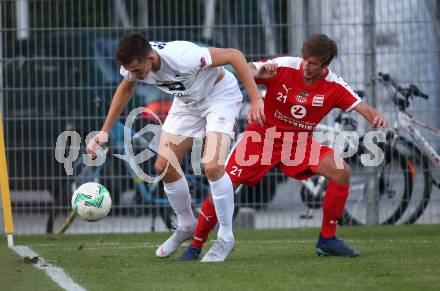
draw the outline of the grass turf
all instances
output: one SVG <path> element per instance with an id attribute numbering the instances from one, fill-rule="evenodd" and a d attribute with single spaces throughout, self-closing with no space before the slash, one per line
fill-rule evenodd
<path id="1" fill-rule="evenodd" d="M 0 290 L 53 290 L 60 290 L 60 288 L 44 274 L 44 272 L 40 271 L 29 264 L 24 263 L 24 259 L 20 257 L 12 250 L 8 249 L 6 240 L 3 235 L 0 240 Z"/>
<path id="2" fill-rule="evenodd" d="M 341 227 L 338 234 L 352 245 L 361 250 L 362 256 L 357 258 L 318 257 L 313 251 L 319 229 L 253 230 L 236 231 L 236 249 L 226 263 L 214 264 L 203 264 L 199 262 L 177 262 L 175 255 L 166 259 L 155 258 L 155 248 L 170 235 L 165 233 L 149 234 L 64 235 L 54 240 L 43 236 L 16 236 L 16 244 L 29 246 L 48 261 L 63 268 L 79 284 L 89 290 L 295 290 L 315 289 L 322 290 L 355 290 L 368 289 L 393 290 L 397 289 L 406 290 L 440 290 L 440 225 L 411 225 L 407 226 L 353 227 Z M 0 290 L 11 284 L 9 290 L 15 290 L 17 280 L 24 286 L 32 286 L 32 290 L 50 290 L 54 285 L 44 274 L 23 263 L 21 259 L 6 247 L 4 236 L 0 242 L 1 253 Z M 182 253 L 183 247 L 177 254 Z"/>

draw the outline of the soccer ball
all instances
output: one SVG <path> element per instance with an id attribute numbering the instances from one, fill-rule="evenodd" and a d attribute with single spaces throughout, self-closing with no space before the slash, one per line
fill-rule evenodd
<path id="1" fill-rule="evenodd" d="M 112 203 L 109 191 L 102 185 L 98 183 L 94 182 L 90 182 L 80 185 L 73 194 L 71 201 L 72 207 L 75 212 L 79 214 L 82 219 L 88 221 L 97 221 L 107 216 L 111 208 Z"/>

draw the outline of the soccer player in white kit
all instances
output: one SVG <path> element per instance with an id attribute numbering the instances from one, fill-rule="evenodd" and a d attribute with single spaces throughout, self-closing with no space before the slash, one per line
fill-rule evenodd
<path id="1" fill-rule="evenodd" d="M 248 94 L 251 103 L 247 122 L 260 124 L 264 123 L 264 104 L 255 82 L 248 68 L 246 60 L 242 53 L 236 49 L 206 48 L 187 41 L 159 42 L 149 42 L 139 33 L 129 33 L 120 39 L 116 54 L 117 61 L 121 64 L 120 73 L 123 78 L 114 95 L 110 109 L 101 131 L 87 144 L 87 152 L 94 156 L 99 145 L 107 141 L 109 131 L 124 109 L 134 91 L 137 82 L 154 85 L 175 97 L 169 113 L 163 125 L 159 146 L 159 153 L 155 165 L 157 172 L 163 176 L 164 189 L 178 219 L 178 227 L 174 234 L 156 250 L 157 257 L 168 257 L 177 251 L 182 242 L 191 238 L 196 226 L 196 220 L 191 209 L 191 201 L 188 184 L 180 168 L 180 163 L 191 145 L 194 137 L 206 135 L 203 161 L 205 173 L 208 178 L 219 224 L 218 236 L 216 242 L 200 261 L 205 262 L 223 261 L 233 249 L 235 244 L 232 228 L 232 220 L 234 205 L 233 186 L 224 166 L 233 136 L 242 98 L 237 82 L 234 76 L 222 67 L 228 64 L 232 66 Z"/>

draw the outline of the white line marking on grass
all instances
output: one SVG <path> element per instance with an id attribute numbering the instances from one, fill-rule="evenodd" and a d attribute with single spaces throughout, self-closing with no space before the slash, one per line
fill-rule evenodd
<path id="1" fill-rule="evenodd" d="M 62 288 L 66 290 L 83 291 L 87 290 L 78 284 L 73 281 L 64 271 L 62 268 L 58 267 L 47 262 L 40 256 L 30 248 L 26 246 L 13 246 L 12 249 L 18 254 L 23 257 L 29 256 L 30 257 L 38 257 L 39 261 L 33 265 L 39 269 L 44 271 L 52 280 Z"/>

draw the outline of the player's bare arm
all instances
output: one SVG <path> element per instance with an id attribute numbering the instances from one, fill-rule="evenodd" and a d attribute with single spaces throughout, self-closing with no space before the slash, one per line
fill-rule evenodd
<path id="1" fill-rule="evenodd" d="M 248 63 L 248 67 L 255 79 L 266 79 L 274 77 L 277 73 L 278 65 L 272 62 L 268 62 L 264 64 L 258 69 L 256 67 L 253 63 Z"/>
<path id="2" fill-rule="evenodd" d="M 380 112 L 373 108 L 363 102 L 361 102 L 353 109 L 356 111 L 366 118 L 371 125 L 375 128 L 388 128 L 388 122 Z"/>
<path id="3" fill-rule="evenodd" d="M 251 104 L 247 117 L 248 122 L 251 123 L 256 122 L 261 125 L 265 122 L 264 109 L 264 103 L 261 96 L 259 92 L 256 84 L 252 75 L 249 71 L 246 60 L 243 54 L 238 50 L 231 48 L 224 49 L 220 48 L 209 48 L 212 60 L 212 67 L 221 66 L 230 64 L 234 69 L 238 77 L 242 81 L 243 85 L 249 96 Z"/>
<path id="4" fill-rule="evenodd" d="M 108 135 L 111 128 L 115 122 L 119 117 L 126 106 L 132 95 L 136 86 L 136 82 L 130 81 L 123 79 L 120 84 L 117 88 L 113 97 L 111 105 L 107 116 L 103 126 L 101 130 L 88 144 L 86 148 L 87 153 L 95 157 L 96 153 L 97 146 L 107 142 L 108 140 Z"/>

